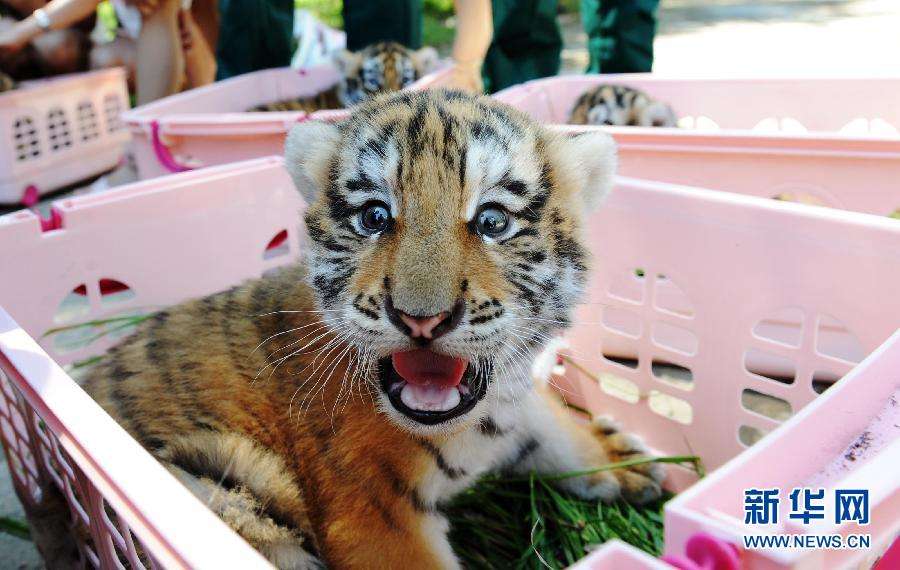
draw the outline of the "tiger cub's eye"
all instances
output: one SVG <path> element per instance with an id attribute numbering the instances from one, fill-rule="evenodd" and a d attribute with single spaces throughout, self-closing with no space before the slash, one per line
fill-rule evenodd
<path id="1" fill-rule="evenodd" d="M 495 205 L 487 205 L 480 210 L 476 216 L 475 221 L 475 228 L 478 234 L 489 237 L 495 237 L 503 234 L 506 230 L 509 224 L 509 215 L 502 207 Z"/>
<path id="2" fill-rule="evenodd" d="M 362 228 L 367 232 L 371 234 L 377 233 L 383 231 L 387 227 L 390 220 L 390 213 L 387 205 L 381 202 L 371 202 L 366 204 L 359 214 L 359 221 Z"/>

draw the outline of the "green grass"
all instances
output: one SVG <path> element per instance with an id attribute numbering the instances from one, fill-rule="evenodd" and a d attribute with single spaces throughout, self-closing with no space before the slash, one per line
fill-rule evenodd
<path id="1" fill-rule="evenodd" d="M 426 12 L 423 19 L 423 44 L 427 46 L 432 46 L 441 50 L 448 50 L 452 44 L 455 33 L 455 29 L 447 24 L 447 18 L 435 16 Z"/>
<path id="2" fill-rule="evenodd" d="M 153 316 L 153 312 L 148 314 L 138 314 L 90 320 L 79 323 L 51 328 L 44 333 L 42 338 L 51 337 L 56 337 L 57 347 L 61 346 L 68 350 L 83 348 L 90 345 L 100 339 L 111 335 L 124 336 L 131 333 L 134 328 L 142 322 Z M 93 359 L 88 359 L 87 364 L 75 363 L 83 366 L 94 363 Z"/>
<path id="3" fill-rule="evenodd" d="M 341 0 L 295 0 L 295 8 L 307 10 L 327 25 L 336 28 L 343 29 L 342 4 Z"/>
<path id="4" fill-rule="evenodd" d="M 672 495 L 667 495 L 650 505 L 635 508 L 622 500 L 609 504 L 579 498 L 556 488 L 552 482 L 561 478 L 582 475 L 587 472 L 577 472 L 548 477 L 508 477 L 494 476 L 486 478 L 459 496 L 447 510 L 451 528 L 450 537 L 454 550 L 467 568 L 492 569 L 513 569 L 565 568 L 587 555 L 592 548 L 612 539 L 619 539 L 655 556 L 661 555 L 663 544 L 663 505 Z M 699 474 L 703 472 L 698 458 L 691 456 L 629 461 L 590 471 L 607 470 L 633 464 L 637 461 L 651 461 L 671 463 L 692 463 Z"/>
<path id="5" fill-rule="evenodd" d="M 31 540 L 30 530 L 27 524 L 23 521 L 9 517 L 4 516 L 0 516 L 0 532 L 8 534 L 24 540 Z"/>
<path id="6" fill-rule="evenodd" d="M 423 12 L 423 44 L 446 49 L 453 43 L 454 29 L 447 24 L 447 20 L 454 14 L 453 0 L 425 0 Z M 295 7 L 309 11 L 326 24 L 339 29 L 343 29 L 342 6 L 342 0 L 295 0 Z"/>

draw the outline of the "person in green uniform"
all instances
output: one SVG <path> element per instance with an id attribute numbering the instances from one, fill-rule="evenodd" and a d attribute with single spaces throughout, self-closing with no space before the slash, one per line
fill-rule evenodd
<path id="1" fill-rule="evenodd" d="M 423 0 L 344 0 L 342 10 L 348 50 L 357 51 L 377 42 L 390 41 L 397 42 L 411 49 L 418 49 L 422 47 L 423 14 Z"/>
<path id="2" fill-rule="evenodd" d="M 592 73 L 618 73 L 651 72 L 653 60 L 653 44 L 657 26 L 656 17 L 659 0 L 581 0 L 581 15 L 584 27 L 588 37 L 588 49 L 590 60 L 587 72 Z"/>
<path id="3" fill-rule="evenodd" d="M 294 48 L 293 29 L 294 0 L 218 0 L 219 32 L 216 53 L 217 71 L 215 79 L 219 80 L 253 71 L 290 65 L 292 53 Z"/>
<path id="4" fill-rule="evenodd" d="M 481 65 L 485 91 L 492 92 L 532 79 L 558 74 L 563 41 L 557 21 L 558 0 L 490 0 L 490 7 L 480 8 L 478 0 L 456 0 L 457 13 L 478 14 L 467 20 L 492 18 L 493 32 L 484 33 L 477 25 L 469 24 L 465 31 L 459 26 L 453 54 L 464 77 Z M 221 27 L 216 55 L 218 63 L 217 80 L 260 69 L 289 65 L 292 50 L 293 0 L 219 0 Z M 648 72 L 652 66 L 658 0 L 581 0 L 581 16 L 588 38 L 589 64 L 586 72 L 600 73 Z M 344 0 L 343 11 L 348 50 L 357 50 L 380 41 L 396 41 L 412 49 L 420 49 L 422 42 L 423 0 Z M 485 54 L 480 47 L 493 36 Z M 468 34 L 478 36 L 469 42 L 464 36 Z"/>
<path id="5" fill-rule="evenodd" d="M 521 82 L 558 73 L 563 42 L 557 20 L 558 0 L 492 0 L 494 11 L 494 39 L 484 63 L 485 86 L 487 91 L 493 92 Z M 588 39 L 589 64 L 586 73 L 601 73 L 650 72 L 653 60 L 653 42 L 656 30 L 656 11 L 660 0 L 581 0 L 581 17 Z"/>
<path id="6" fill-rule="evenodd" d="M 485 92 L 493 92 L 527 80 L 554 75 L 559 72 L 561 51 L 563 44 L 561 32 L 557 22 L 558 0 L 491 0 L 493 39 L 485 55 L 482 68 Z M 581 18 L 588 37 L 589 64 L 586 72 L 593 73 L 647 72 L 651 70 L 653 59 L 653 44 L 656 28 L 656 11 L 660 0 L 581 0 Z M 344 0 L 343 10 L 349 50 L 359 49 L 377 41 L 396 41 L 415 49 L 421 47 L 422 13 L 422 0 Z M 468 3 L 464 0 L 456 0 L 457 12 Z"/>

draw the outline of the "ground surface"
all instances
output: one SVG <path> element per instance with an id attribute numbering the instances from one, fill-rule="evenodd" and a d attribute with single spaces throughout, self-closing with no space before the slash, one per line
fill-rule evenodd
<path id="1" fill-rule="evenodd" d="M 663 0 L 660 12 L 660 30 L 655 44 L 657 72 L 699 75 L 817 75 L 832 73 L 883 75 L 900 73 L 900 1 L 889 0 Z M 0 570 L 41 567 L 36 553 L 29 542 L 0 533 Z M 564 72 L 576 73 L 586 65 L 585 37 L 577 17 L 565 16 L 563 22 L 566 44 L 564 55 Z M 0 460 L 0 516 L 22 517 L 21 509 L 13 493 L 4 461 Z"/>

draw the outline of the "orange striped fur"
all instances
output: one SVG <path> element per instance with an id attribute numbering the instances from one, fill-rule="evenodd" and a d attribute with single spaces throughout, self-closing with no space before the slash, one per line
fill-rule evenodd
<path id="1" fill-rule="evenodd" d="M 432 47 L 411 50 L 395 42 L 379 42 L 356 52 L 342 50 L 334 55 L 334 63 L 341 75 L 339 82 L 325 91 L 310 97 L 299 97 L 256 106 L 249 111 L 303 111 L 309 113 L 319 110 L 349 107 L 383 94 L 401 90 L 434 69 L 437 63 L 437 53 Z"/>
<path id="2" fill-rule="evenodd" d="M 289 136 L 285 161 L 307 203 L 308 252 L 302 264 L 227 291 L 162 311 L 112 350 L 91 373 L 85 389 L 127 430 L 232 527 L 280 568 L 458 568 L 440 506 L 487 472 L 499 469 L 548 473 L 584 469 L 644 453 L 642 444 L 606 419 L 587 427 L 574 422 L 545 386 L 531 382 L 530 365 L 553 334 L 567 326 L 585 282 L 589 256 L 582 243 L 583 217 L 609 189 L 616 161 L 610 137 L 593 133 L 570 140 L 545 130 L 521 114 L 486 98 L 454 92 L 433 91 L 381 97 L 360 106 L 345 124 L 300 123 Z M 391 310 L 430 315 L 456 303 L 464 306 L 456 328 L 427 344 L 430 350 L 468 361 L 459 406 L 434 416 L 405 409 L 390 396 L 391 355 L 422 343 L 388 316 Z M 565 480 L 560 485 L 583 496 L 608 500 L 622 495 L 638 503 L 659 497 L 662 473 L 656 465 Z M 374 234 L 360 225 L 372 201 L 386 204 L 392 222 Z M 489 234 L 478 221 L 487 209 L 510 216 L 506 232 Z"/>

